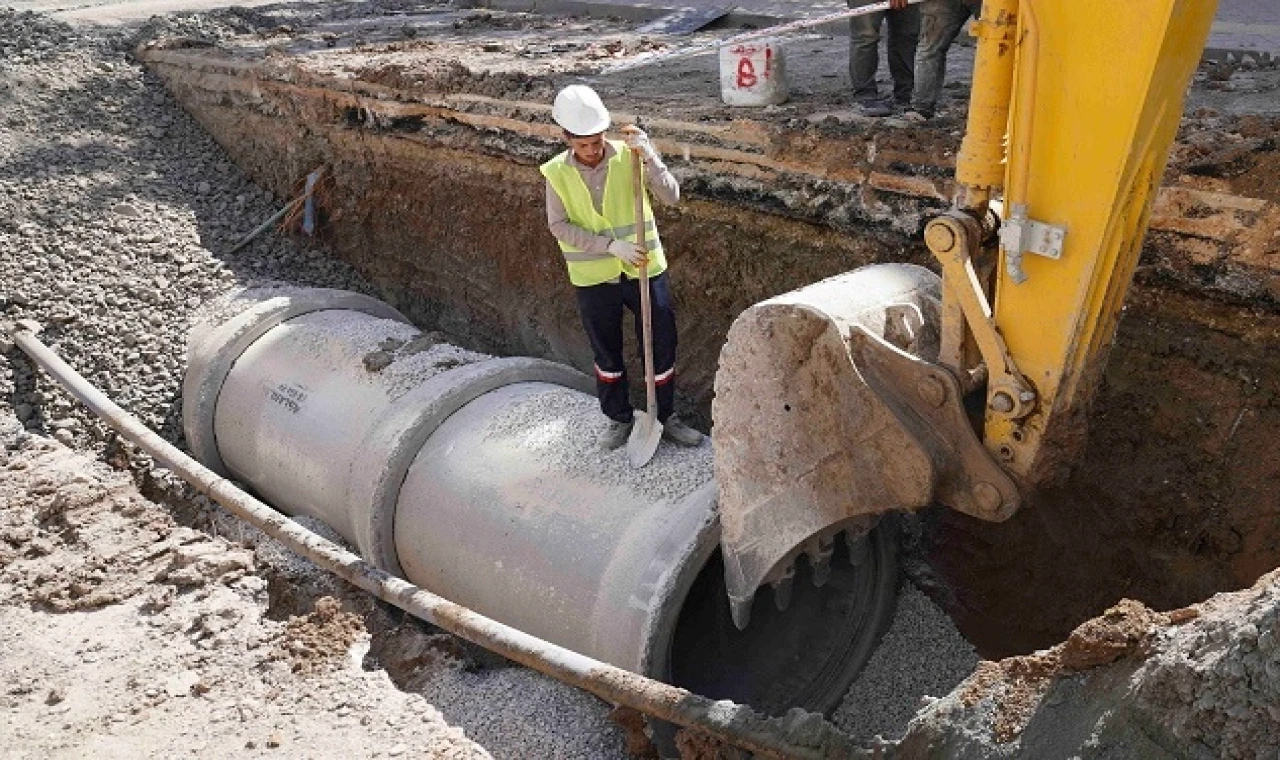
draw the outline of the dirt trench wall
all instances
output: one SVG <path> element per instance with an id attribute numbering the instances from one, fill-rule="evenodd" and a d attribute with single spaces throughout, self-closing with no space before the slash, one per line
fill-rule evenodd
<path id="1" fill-rule="evenodd" d="M 355 212 L 360 223 L 333 230 L 331 242 L 338 250 L 357 251 L 370 236 L 381 241 L 376 254 L 354 260 L 408 315 L 504 352 L 535 355 L 568 362 L 589 372 L 592 359 L 580 325 L 575 298 L 556 244 L 546 230 L 544 184 L 535 168 L 454 151 L 386 143 L 360 157 L 384 172 L 374 186 L 361 188 Z M 876 260 L 892 249 L 893 239 L 845 239 L 829 231 L 805 230 L 738 209 L 696 200 L 659 212 L 659 224 L 671 264 L 670 275 L 680 326 L 679 384 L 686 409 L 704 409 L 709 399 L 719 349 L 732 317 L 750 304 L 775 292 Z M 346 135 L 333 135 L 329 142 L 339 155 L 354 147 Z"/>
<path id="2" fill-rule="evenodd" d="M 1280 442 L 1280 319 L 1274 313 L 1246 310 L 1151 287 L 1133 291 L 1091 418 L 1087 446 L 1065 483 L 1034 496 L 1018 514 L 1004 524 L 981 524 L 945 509 L 928 512 L 927 556 L 953 596 L 944 606 L 953 611 L 963 631 L 990 656 L 1023 653 L 1053 644 L 1082 619 L 1081 610 L 1096 615 L 1122 597 L 1139 599 L 1161 611 L 1181 607 L 1218 591 L 1243 588 L 1280 563 L 1280 458 L 1273 453 Z"/>
<path id="3" fill-rule="evenodd" d="M 1095 408 L 1088 447 L 1066 484 L 1032 498 L 1024 510 L 1004 525 L 985 524 L 942 509 L 928 511 L 925 550 L 938 581 L 932 592 L 985 655 L 1018 653 L 1055 643 L 1080 622 L 1127 595 L 1162 609 L 1183 606 L 1218 590 L 1244 587 L 1280 562 L 1280 458 L 1270 454 L 1280 443 L 1280 279 L 1271 252 L 1277 241 L 1257 230 L 1276 210 L 1274 198 L 1238 198 L 1224 179 L 1210 176 L 1161 195 L 1152 224 L 1155 228 Z M 345 84 L 328 89 L 292 70 L 266 79 L 262 69 L 159 52 L 151 63 L 183 103 L 260 183 L 286 196 L 309 170 L 324 164 L 330 172 L 320 244 L 356 265 L 387 300 L 424 327 L 463 336 L 478 350 L 549 357 L 589 370 L 590 358 L 560 257 L 545 226 L 543 184 L 535 166 L 559 150 L 539 115 L 474 99 L 468 107 L 398 104 L 389 92 Z M 732 318 L 752 303 L 854 267 L 881 261 L 929 262 L 922 245 L 909 236 L 950 191 L 944 175 L 949 132 L 926 132 L 918 145 L 902 134 L 868 135 L 855 129 L 827 142 L 814 131 L 762 137 L 747 127 L 715 142 L 691 126 L 692 161 L 672 160 L 686 195 L 679 208 L 659 210 L 681 330 L 679 407 L 704 425 L 719 350 Z"/>

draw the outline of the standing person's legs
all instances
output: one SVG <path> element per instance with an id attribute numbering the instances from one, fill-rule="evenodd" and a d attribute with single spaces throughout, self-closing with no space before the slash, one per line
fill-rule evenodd
<path id="1" fill-rule="evenodd" d="M 597 382 L 597 394 L 603 413 L 617 423 L 631 423 L 633 415 L 623 353 L 623 337 L 624 285 L 617 283 L 606 283 L 594 286 L 575 288 L 582 322 L 593 352 Z"/>
<path id="2" fill-rule="evenodd" d="M 885 11 L 850 18 L 850 47 L 849 70 L 854 102 L 863 103 L 880 100 L 875 78 L 878 66 L 880 30 Z M 876 0 L 847 0 L 848 7 L 855 8 L 870 4 Z"/>
<path id="3" fill-rule="evenodd" d="M 658 408 L 656 417 L 664 423 L 673 413 L 675 382 L 674 368 L 676 359 L 677 335 L 673 304 L 665 273 L 650 279 L 651 320 L 656 393 Z M 643 350 L 642 320 L 639 290 L 639 280 L 624 279 L 624 300 L 634 314 L 637 345 Z"/>
<path id="4" fill-rule="evenodd" d="M 925 117 L 930 118 L 934 115 L 944 82 L 947 52 L 971 14 L 971 6 L 963 0 L 928 0 L 920 6 L 920 35 L 915 67 L 915 87 L 912 97 L 912 109 Z"/>
<path id="5" fill-rule="evenodd" d="M 905 8 L 887 13 L 888 29 L 887 52 L 889 68 L 893 82 L 894 101 L 900 105 L 908 105 L 911 101 L 914 85 L 914 74 L 915 60 L 921 25 L 919 6 L 911 4 Z"/>

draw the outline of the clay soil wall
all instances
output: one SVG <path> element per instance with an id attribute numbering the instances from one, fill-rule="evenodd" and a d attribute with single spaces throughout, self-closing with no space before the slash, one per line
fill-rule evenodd
<path id="1" fill-rule="evenodd" d="M 941 509 L 926 511 L 923 549 L 935 577 L 931 591 L 986 656 L 1020 653 L 1052 644 L 1085 619 L 1127 595 L 1161 609 L 1180 607 L 1218 591 L 1245 587 L 1280 559 L 1280 315 L 1273 235 L 1257 231 L 1276 217 L 1275 197 L 1234 194 L 1230 180 L 1207 169 L 1162 194 L 1146 253 L 1097 399 L 1085 451 L 1064 482 L 1037 495 L 1009 522 L 993 526 Z M 452 106 L 406 109 L 389 94 L 291 77 L 265 78 L 261 69 L 158 50 L 149 61 L 184 104 L 257 181 L 286 197 L 311 168 L 326 166 L 323 230 L 316 242 L 359 268 L 386 299 L 425 328 L 445 331 L 480 350 L 553 358 L 589 371 L 590 356 L 558 253 L 545 226 L 543 184 L 535 166 L 559 150 L 551 133 L 513 105 L 482 114 Z M 659 211 L 681 328 L 679 408 L 705 428 L 719 348 L 734 316 L 759 300 L 867 263 L 898 261 L 931 264 L 915 232 L 950 191 L 945 169 L 954 136 L 922 129 L 918 140 L 854 129 L 824 140 L 820 130 L 770 134 L 766 142 L 715 147 L 695 135 L 693 160 L 673 162 L 687 196 L 680 206 Z"/>

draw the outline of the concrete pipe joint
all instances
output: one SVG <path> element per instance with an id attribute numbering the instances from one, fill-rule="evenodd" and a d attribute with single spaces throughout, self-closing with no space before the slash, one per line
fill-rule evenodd
<path id="1" fill-rule="evenodd" d="M 690 450 L 664 445 L 646 469 L 630 469 L 624 452 L 601 452 L 594 442 L 604 423 L 593 394 L 593 380 L 567 366 L 531 358 L 497 358 L 462 350 L 421 332 L 385 303 L 353 293 L 315 289 L 260 289 L 239 292 L 197 324 L 189 341 L 183 412 L 186 436 L 195 456 L 213 470 L 240 481 L 286 514 L 319 519 L 337 531 L 369 561 L 460 605 L 577 652 L 717 698 L 730 698 L 778 713 L 792 706 L 831 710 L 867 658 L 891 612 L 894 578 L 892 539 L 875 533 L 839 550 L 846 558 L 822 589 L 799 578 L 786 613 L 763 601 L 750 628 L 738 632 L 730 618 L 723 580 L 710 445 Z"/>

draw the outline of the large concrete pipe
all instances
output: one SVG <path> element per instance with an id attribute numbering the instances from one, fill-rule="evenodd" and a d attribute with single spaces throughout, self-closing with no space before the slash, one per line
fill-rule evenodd
<path id="1" fill-rule="evenodd" d="M 185 427 L 190 446 L 206 465 L 239 479 L 285 513 L 316 517 L 336 529 L 370 561 L 442 596 L 526 632 L 599 659 L 718 698 L 731 698 L 779 713 L 792 705 L 824 710 L 834 706 L 869 654 L 891 613 L 894 577 L 891 541 L 874 534 L 855 542 L 824 587 L 799 582 L 787 613 L 769 606 L 745 632 L 733 627 L 725 594 L 710 446 L 688 451 L 664 445 L 648 468 L 630 469 L 623 452 L 600 452 L 594 442 L 603 423 L 587 377 L 565 366 L 530 358 L 493 358 L 432 341 L 379 301 L 339 291 L 284 289 L 242 293 L 198 325 L 192 336 L 184 392 Z"/>

